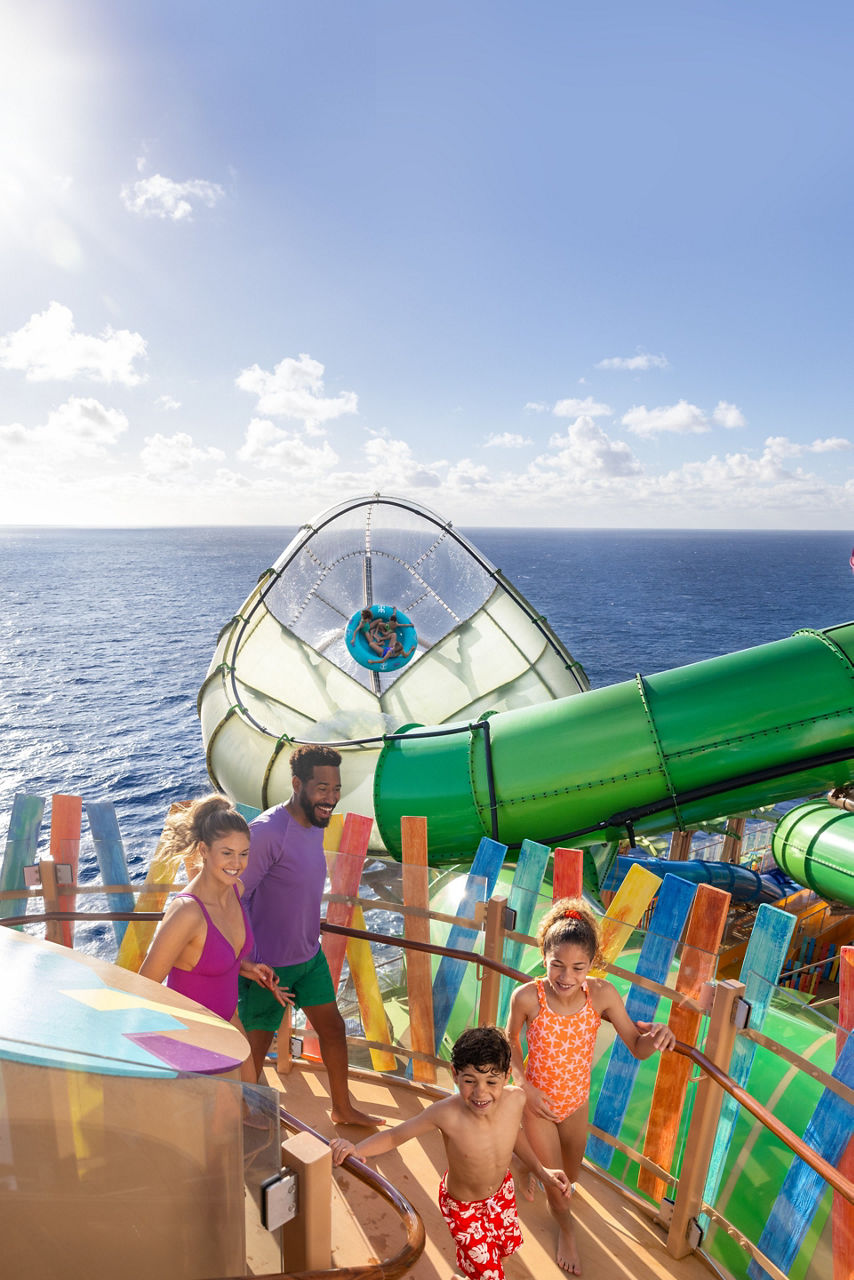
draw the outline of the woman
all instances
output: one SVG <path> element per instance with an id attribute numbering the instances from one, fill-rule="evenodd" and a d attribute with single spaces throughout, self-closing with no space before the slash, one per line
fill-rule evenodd
<path id="1" fill-rule="evenodd" d="M 201 869 L 169 904 L 139 973 L 192 999 L 244 1031 L 237 1016 L 238 973 L 270 989 L 282 1005 L 291 1003 L 288 993 L 278 987 L 278 977 L 269 966 L 252 961 L 253 937 L 249 920 L 241 900 L 243 888 L 239 878 L 248 863 L 250 840 L 249 825 L 224 796 L 216 794 L 203 798 L 166 821 L 167 854 L 196 853 L 201 857 Z M 241 1078 L 250 1083 L 255 1081 L 251 1058 L 241 1068 Z"/>

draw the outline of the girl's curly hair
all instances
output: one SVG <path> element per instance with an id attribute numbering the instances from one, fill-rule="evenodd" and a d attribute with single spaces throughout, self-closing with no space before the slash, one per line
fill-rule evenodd
<path id="1" fill-rule="evenodd" d="M 600 949 L 600 934 L 597 920 L 582 899 L 561 899 L 552 906 L 541 919 L 536 936 L 543 957 L 560 945 L 571 944 L 582 947 L 588 953 L 592 965 L 602 965 L 603 959 Z"/>

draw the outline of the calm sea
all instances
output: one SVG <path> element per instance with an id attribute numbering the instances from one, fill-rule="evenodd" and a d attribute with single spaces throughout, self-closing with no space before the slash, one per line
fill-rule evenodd
<path id="1" fill-rule="evenodd" d="M 115 802 L 133 878 L 138 878 L 157 840 L 169 802 L 202 793 L 208 786 L 195 701 L 219 632 L 292 537 L 293 528 L 108 530 L 0 529 L 0 726 L 2 749 L 0 788 L 0 840 L 4 840 L 14 794 L 67 792 Z M 477 529 L 465 532 L 548 620 L 597 687 L 786 637 L 799 627 L 824 627 L 854 618 L 854 576 L 849 567 L 851 535 L 831 533 L 536 531 Z M 84 835 L 81 871 L 94 874 L 94 857 Z"/>

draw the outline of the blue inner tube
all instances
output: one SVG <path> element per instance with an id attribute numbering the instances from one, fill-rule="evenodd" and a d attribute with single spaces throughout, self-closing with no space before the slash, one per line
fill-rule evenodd
<path id="1" fill-rule="evenodd" d="M 346 646 L 353 657 L 361 666 L 373 671 L 384 672 L 396 670 L 406 665 L 415 654 L 417 642 L 417 633 L 410 619 L 393 605 L 373 605 L 367 610 L 358 610 L 348 622 L 345 633 Z M 387 624 L 384 628 L 375 626 L 373 630 L 374 645 L 367 636 L 371 623 Z M 402 648 L 402 652 L 393 653 L 398 642 Z M 388 622 L 397 623 L 389 627 Z"/>

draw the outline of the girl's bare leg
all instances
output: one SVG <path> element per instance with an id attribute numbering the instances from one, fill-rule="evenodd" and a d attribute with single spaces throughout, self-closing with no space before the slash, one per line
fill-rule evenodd
<path id="1" fill-rule="evenodd" d="M 571 1180 L 575 1178 L 580 1167 L 586 1133 L 586 1115 L 582 1118 L 581 1128 L 583 1133 L 579 1153 L 575 1162 L 575 1148 L 578 1144 L 572 1140 L 568 1143 L 563 1131 L 577 1113 L 569 1117 L 558 1125 L 541 1117 L 532 1116 L 526 1111 L 523 1118 L 525 1132 L 537 1156 L 546 1168 L 564 1168 Z M 550 1210 L 559 1230 L 556 1257 L 557 1264 L 565 1271 L 573 1275 L 581 1275 L 572 1221 L 571 1199 L 553 1188 L 547 1186 L 546 1191 Z M 568 1149 L 577 1167 L 573 1176 L 565 1163 L 565 1157 Z"/>
<path id="2" fill-rule="evenodd" d="M 561 1165 L 573 1187 L 579 1177 L 587 1135 L 588 1106 L 583 1104 L 556 1126 L 561 1150 Z M 581 1266 L 571 1220 L 570 1201 L 566 1199 L 568 1228 L 559 1222 L 559 1235 L 556 1259 L 559 1267 L 571 1275 L 581 1275 Z"/>

